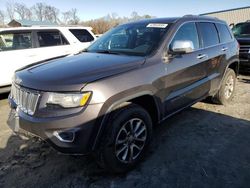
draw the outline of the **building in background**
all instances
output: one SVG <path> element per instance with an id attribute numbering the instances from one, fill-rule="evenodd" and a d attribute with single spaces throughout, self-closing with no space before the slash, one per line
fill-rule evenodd
<path id="1" fill-rule="evenodd" d="M 19 20 L 13 19 L 12 21 L 8 23 L 8 26 L 11 27 L 24 27 L 39 26 L 55 26 L 58 24 L 46 21 L 39 21 L 23 20 Z"/>
<path id="2" fill-rule="evenodd" d="M 207 16 L 216 17 L 222 20 L 224 20 L 230 25 L 234 25 L 240 22 L 245 22 L 249 20 L 250 20 L 250 6 L 246 7 L 244 7 L 233 9 L 226 10 L 214 12 L 202 14 L 201 15 Z"/>

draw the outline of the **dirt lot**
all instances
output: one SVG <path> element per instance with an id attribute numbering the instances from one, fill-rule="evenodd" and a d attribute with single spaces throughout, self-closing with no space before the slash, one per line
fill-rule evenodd
<path id="1" fill-rule="evenodd" d="M 5 123 L 9 109 L 7 102 L 6 95 L 1 95 L 0 106 L 0 187 L 56 187 L 60 188 L 65 187 L 227 187 L 250 187 L 250 140 L 250 76 L 245 76 L 240 78 L 237 84 L 237 93 L 233 100 L 233 104 L 226 107 L 201 102 L 172 117 L 159 126 L 155 129 L 154 138 L 150 151 L 144 162 L 134 170 L 127 174 L 122 176 L 115 176 L 109 175 L 98 168 L 94 162 L 90 157 L 61 155 L 52 149 L 45 143 L 36 139 L 28 139 L 24 137 L 13 135 Z"/>

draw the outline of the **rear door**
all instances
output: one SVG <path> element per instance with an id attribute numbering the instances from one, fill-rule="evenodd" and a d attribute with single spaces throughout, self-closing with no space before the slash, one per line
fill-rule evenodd
<path id="1" fill-rule="evenodd" d="M 69 42 L 59 30 L 52 29 L 50 30 L 44 30 L 36 31 L 35 33 L 37 46 L 36 51 L 36 53 L 34 57 L 34 62 L 36 62 L 44 60 L 67 55 L 71 53 L 71 47 Z"/>
<path id="2" fill-rule="evenodd" d="M 194 46 L 194 51 L 190 53 L 186 54 L 178 55 L 170 55 L 169 59 L 169 63 L 165 65 L 167 70 L 167 74 L 164 80 L 166 85 L 166 89 L 165 108 L 166 115 L 173 113 L 180 109 L 189 105 L 201 98 L 207 94 L 209 90 L 209 86 L 206 82 L 207 73 L 206 69 L 207 67 L 208 55 L 206 54 L 206 50 L 202 49 L 198 30 L 195 22 L 188 22 L 181 26 L 176 33 L 170 44 L 169 49 L 171 49 L 171 47 L 175 41 L 181 41 L 185 40 L 192 41 Z"/>
<path id="3" fill-rule="evenodd" d="M 209 57 L 209 60 L 206 64 L 205 68 L 207 73 L 208 81 L 210 85 L 210 92 L 211 94 L 218 89 L 220 79 L 221 71 L 226 69 L 224 67 L 223 69 L 223 64 L 226 65 L 226 53 L 227 53 L 229 49 L 227 45 L 220 42 L 219 33 L 215 23 L 209 22 L 199 22 L 198 24 L 198 28 L 200 33 L 202 45 L 202 49 L 203 47 L 206 51 L 206 53 Z M 222 35 L 221 38 L 222 40 Z"/>

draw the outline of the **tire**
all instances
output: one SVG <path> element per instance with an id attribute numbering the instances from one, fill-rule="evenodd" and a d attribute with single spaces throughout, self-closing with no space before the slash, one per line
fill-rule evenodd
<path id="1" fill-rule="evenodd" d="M 217 93 L 213 98 L 213 102 L 217 103 L 218 104 L 226 105 L 230 103 L 231 102 L 234 95 L 235 89 L 236 80 L 236 76 L 235 71 L 229 68 L 226 72 L 224 77 L 221 83 L 221 86 Z"/>
<path id="2" fill-rule="evenodd" d="M 148 147 L 151 140 L 152 132 L 152 121 L 147 111 L 141 107 L 137 105 L 133 104 L 128 104 L 128 105 L 117 110 L 111 115 L 107 128 L 103 136 L 104 139 L 102 141 L 103 144 L 100 149 L 96 154 L 98 164 L 105 168 L 107 170 L 112 173 L 124 173 L 130 170 L 136 166 L 144 157 Z M 133 127 L 133 129 L 130 128 Z"/>

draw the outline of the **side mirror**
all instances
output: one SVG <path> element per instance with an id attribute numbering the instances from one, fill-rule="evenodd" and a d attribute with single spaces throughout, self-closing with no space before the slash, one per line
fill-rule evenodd
<path id="1" fill-rule="evenodd" d="M 185 54 L 190 53 L 194 51 L 194 46 L 192 41 L 188 40 L 178 40 L 174 42 L 172 46 L 171 51 L 176 54 Z"/>

